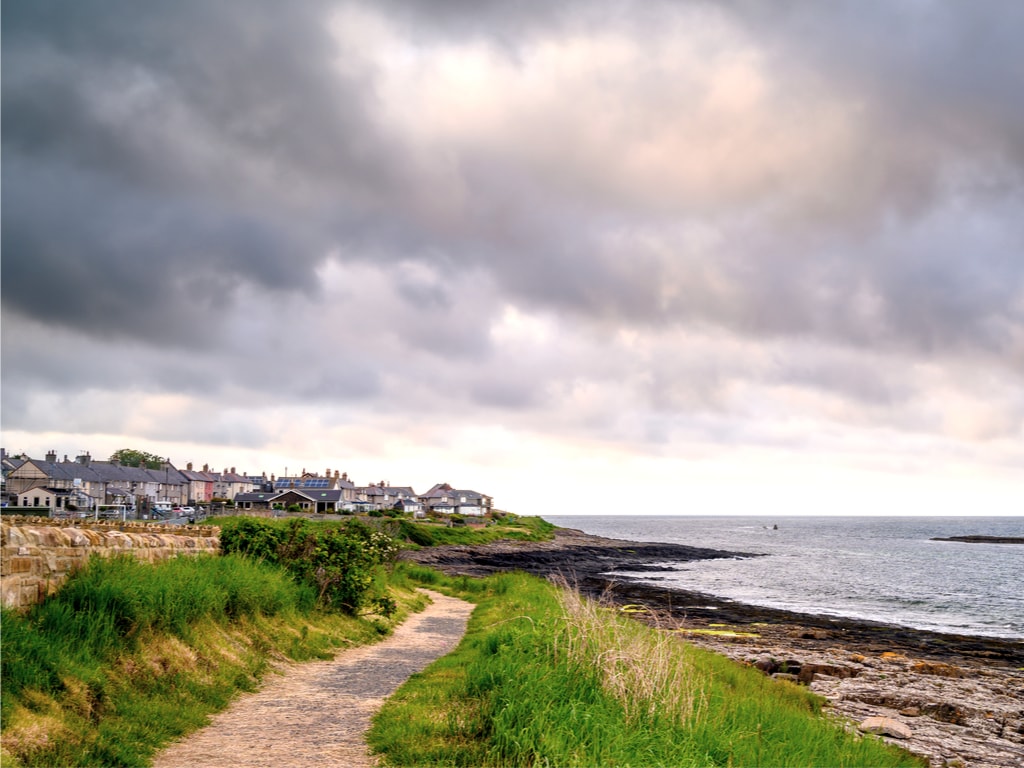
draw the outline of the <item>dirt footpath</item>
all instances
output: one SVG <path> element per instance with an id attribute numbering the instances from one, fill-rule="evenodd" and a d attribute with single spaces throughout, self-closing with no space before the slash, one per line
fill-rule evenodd
<path id="1" fill-rule="evenodd" d="M 331 661 L 300 664 L 280 677 L 271 678 L 259 692 L 245 695 L 224 711 L 214 716 L 210 724 L 157 754 L 154 768 L 279 768 L 315 766 L 373 767 L 377 762 L 368 753 L 364 738 L 372 715 L 382 706 L 384 700 L 412 675 L 455 648 L 463 635 L 473 604 L 428 591 L 433 603 L 422 612 L 411 616 L 381 643 L 344 651 Z"/>

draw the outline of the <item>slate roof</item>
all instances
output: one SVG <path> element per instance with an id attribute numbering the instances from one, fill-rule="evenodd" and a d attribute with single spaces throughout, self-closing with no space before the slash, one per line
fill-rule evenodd
<path id="1" fill-rule="evenodd" d="M 284 494 L 281 492 L 248 492 L 236 494 L 234 500 L 236 504 L 242 502 L 271 502 Z"/>
<path id="2" fill-rule="evenodd" d="M 215 478 L 213 473 L 200 471 L 188 470 L 178 470 L 187 480 L 195 482 L 195 481 L 202 482 L 214 482 Z"/>
<path id="3" fill-rule="evenodd" d="M 133 482 L 146 483 L 184 484 L 186 480 L 180 471 L 175 468 L 163 469 L 150 469 L 142 467 L 129 467 L 109 462 L 92 461 L 88 464 L 69 461 L 53 462 L 31 459 L 32 463 L 49 478 L 55 480 L 72 481 L 79 477 L 83 482 L 120 484 Z"/>

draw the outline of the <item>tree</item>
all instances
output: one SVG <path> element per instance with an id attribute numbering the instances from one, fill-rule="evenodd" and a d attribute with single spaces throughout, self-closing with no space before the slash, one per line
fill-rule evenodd
<path id="1" fill-rule="evenodd" d="M 110 456 L 109 461 L 118 461 L 122 466 L 138 467 L 143 466 L 150 469 L 159 469 L 162 465 L 164 458 L 151 453 L 134 449 L 124 448 L 116 451 Z"/>

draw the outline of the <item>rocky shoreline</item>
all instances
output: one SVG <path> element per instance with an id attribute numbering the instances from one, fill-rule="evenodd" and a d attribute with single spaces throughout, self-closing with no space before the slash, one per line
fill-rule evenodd
<path id="1" fill-rule="evenodd" d="M 677 545 L 615 540 L 559 528 L 553 540 L 545 542 L 501 542 L 480 546 L 442 546 L 406 553 L 405 557 L 454 575 L 484 576 L 498 571 L 519 570 L 545 577 L 559 574 L 583 593 L 620 606 L 629 606 L 630 615 L 781 678 L 806 685 L 827 699 L 833 711 L 867 727 L 872 725 L 907 749 L 928 758 L 931 767 L 974 766 L 985 768 L 1024 766 L 1024 644 L 1004 639 L 942 634 L 875 622 L 806 614 L 748 605 L 696 592 L 664 588 L 616 576 L 616 571 L 659 570 L 658 562 L 758 556 Z"/>

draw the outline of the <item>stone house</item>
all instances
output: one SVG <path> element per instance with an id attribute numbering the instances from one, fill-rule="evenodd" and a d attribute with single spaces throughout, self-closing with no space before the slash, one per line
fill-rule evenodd
<path id="1" fill-rule="evenodd" d="M 449 483 L 439 483 L 423 494 L 419 498 L 427 509 L 444 514 L 451 514 L 455 513 L 472 516 L 482 516 L 493 508 L 493 498 L 475 491 L 454 489 Z"/>
<path id="2" fill-rule="evenodd" d="M 357 500 L 367 502 L 374 509 L 380 510 L 393 509 L 398 501 L 409 499 L 417 500 L 415 492 L 409 487 L 395 487 L 388 485 L 385 481 L 381 481 L 374 485 L 355 488 Z"/>
<path id="3" fill-rule="evenodd" d="M 250 478 L 238 473 L 233 466 L 230 470 L 225 469 L 223 473 L 211 473 L 213 478 L 212 497 L 220 499 L 234 500 L 238 494 L 249 493 L 253 491 L 253 484 Z"/>

